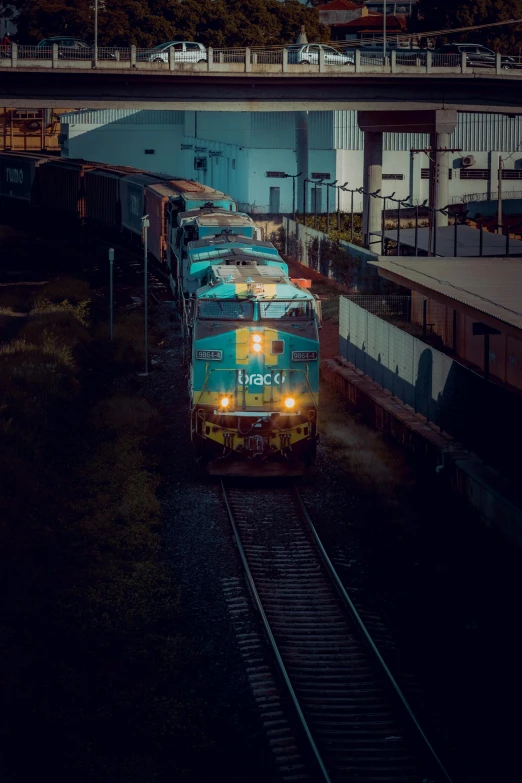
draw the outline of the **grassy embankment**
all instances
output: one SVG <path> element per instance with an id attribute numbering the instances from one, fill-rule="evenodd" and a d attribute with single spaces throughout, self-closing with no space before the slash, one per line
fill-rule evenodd
<path id="1" fill-rule="evenodd" d="M 192 654 L 179 631 L 180 615 L 178 596 L 161 555 L 161 509 L 156 493 L 159 484 L 157 438 L 160 425 L 158 413 L 140 396 L 110 390 L 125 388 L 125 374 L 142 366 L 142 314 L 129 313 L 116 319 L 114 344 L 107 340 L 107 323 L 94 294 L 85 282 L 68 279 L 37 287 L 0 287 L 0 456 L 3 491 L 0 533 L 0 571 L 2 583 L 1 655 L 4 708 L 2 739 L 5 773 L 13 782 L 31 780 L 44 769 L 57 781 L 140 781 L 184 780 L 207 742 L 201 726 L 201 708 L 191 702 L 186 683 Z"/>

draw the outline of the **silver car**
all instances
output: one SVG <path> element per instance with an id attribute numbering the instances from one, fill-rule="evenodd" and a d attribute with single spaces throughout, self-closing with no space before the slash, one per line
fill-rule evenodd
<path id="1" fill-rule="evenodd" d="M 172 41 L 156 46 L 155 48 L 139 54 L 137 59 L 141 61 L 156 62 L 169 62 L 169 53 L 172 48 L 174 54 L 174 61 L 181 63 L 198 63 L 207 61 L 207 53 L 205 48 L 202 44 L 194 42 Z"/>
<path id="2" fill-rule="evenodd" d="M 328 65 L 341 65 L 354 64 L 355 60 L 355 56 L 352 52 L 348 53 L 343 53 L 330 46 L 322 44 L 307 44 L 299 46 L 288 46 L 288 62 L 292 64 L 313 64 L 317 65 L 319 62 L 319 54 L 320 50 L 324 50 L 324 62 Z"/>

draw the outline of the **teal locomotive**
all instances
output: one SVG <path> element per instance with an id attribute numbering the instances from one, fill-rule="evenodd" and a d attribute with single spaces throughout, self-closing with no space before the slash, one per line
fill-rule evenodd
<path id="1" fill-rule="evenodd" d="M 260 240 L 259 230 L 249 216 L 207 203 L 198 209 L 176 213 L 176 224 L 171 226 L 170 259 L 172 282 L 180 301 L 185 333 L 190 343 L 191 366 L 190 373 L 191 433 L 198 457 L 209 473 L 216 475 L 301 475 L 314 459 L 318 434 L 318 412 L 320 303 L 306 288 L 307 281 L 294 281 L 289 277 L 288 268 L 273 244 Z"/>

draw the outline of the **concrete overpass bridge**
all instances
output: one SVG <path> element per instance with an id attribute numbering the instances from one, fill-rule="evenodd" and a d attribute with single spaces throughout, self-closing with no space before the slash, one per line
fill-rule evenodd
<path id="1" fill-rule="evenodd" d="M 327 63 L 322 49 L 315 64 L 291 63 L 286 49 L 255 50 L 251 49 L 207 50 L 201 62 L 177 62 L 172 47 L 166 61 L 155 62 L 134 47 L 127 50 L 100 50 L 101 58 L 82 60 L 60 59 L 57 45 L 43 55 L 34 48 L 14 46 L 0 58 L 0 102 L 5 106 L 26 108 L 48 106 L 58 107 L 201 110 L 208 111 L 282 111 L 295 113 L 297 168 L 308 179 L 308 112 L 323 110 L 358 110 L 359 126 L 364 132 L 364 191 L 374 193 L 382 188 L 382 136 L 384 132 L 404 132 L 407 128 L 429 134 L 433 165 L 429 168 L 434 209 L 442 209 L 448 202 L 449 156 L 449 135 L 456 126 L 457 111 L 511 114 L 522 114 L 522 67 L 506 68 L 500 55 L 496 55 L 494 68 L 469 68 L 464 54 L 459 61 L 443 62 L 430 52 L 408 54 L 406 61 L 398 60 L 395 52 L 383 63 L 364 61 L 359 49 L 349 64 Z M 366 195 L 363 208 L 365 240 L 381 229 L 382 200 Z M 447 225 L 447 215 L 437 212 L 436 225 Z"/>

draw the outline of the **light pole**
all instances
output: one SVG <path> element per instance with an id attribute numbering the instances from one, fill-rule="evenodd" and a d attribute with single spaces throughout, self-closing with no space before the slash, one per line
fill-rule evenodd
<path id="1" fill-rule="evenodd" d="M 326 183 L 327 189 L 327 213 L 326 230 L 327 236 L 329 233 L 329 220 L 330 216 L 329 209 L 329 188 L 332 187 L 336 187 L 337 180 L 336 180 L 332 183 Z"/>
<path id="2" fill-rule="evenodd" d="M 148 228 L 150 224 L 148 214 L 141 219 L 142 223 L 144 246 L 144 315 L 145 337 L 145 371 L 144 375 L 148 375 Z"/>
<path id="3" fill-rule="evenodd" d="M 108 255 L 110 267 L 110 340 L 113 341 L 113 270 L 114 252 L 114 248 L 109 248 Z"/>
<path id="4" fill-rule="evenodd" d="M 386 15 L 387 9 L 386 4 L 386 0 L 384 0 L 383 7 L 383 66 L 386 66 Z"/>
<path id="5" fill-rule="evenodd" d="M 345 182 L 342 186 L 340 185 L 336 186 L 337 191 L 338 189 L 337 202 L 337 230 L 339 231 L 341 230 L 340 211 L 340 201 L 341 195 L 340 190 L 346 191 L 346 185 L 348 185 L 348 182 Z"/>
<path id="6" fill-rule="evenodd" d="M 303 222 L 305 226 L 306 224 L 306 201 L 307 197 L 306 188 L 306 184 L 307 182 L 311 182 L 315 181 L 307 178 L 304 178 L 303 183 Z"/>
<path id="7" fill-rule="evenodd" d="M 286 175 L 292 178 L 292 209 L 293 221 L 296 222 L 296 179 L 303 174 L 300 172 L 295 175 Z"/>
<path id="8" fill-rule="evenodd" d="M 503 160 L 502 156 L 499 156 L 498 173 L 498 189 L 497 220 L 497 234 L 501 234 L 503 229 L 502 228 L 503 217 L 502 212 L 502 168 Z"/>
<path id="9" fill-rule="evenodd" d="M 98 59 L 98 0 L 94 0 L 94 64 L 97 65 Z"/>

